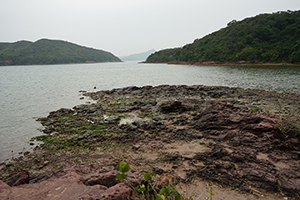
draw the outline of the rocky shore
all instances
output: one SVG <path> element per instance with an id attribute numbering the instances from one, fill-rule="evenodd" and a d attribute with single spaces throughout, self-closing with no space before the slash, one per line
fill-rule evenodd
<path id="1" fill-rule="evenodd" d="M 274 93 L 256 90 L 244 90 L 239 88 L 200 86 L 175 86 L 163 85 L 159 86 L 129 87 L 83 94 L 97 103 L 76 106 L 72 109 L 60 109 L 50 113 L 48 117 L 39 119 L 44 126 L 43 135 L 34 139 L 45 142 L 32 153 L 1 165 L 0 199 L 9 199 L 27 198 L 36 199 L 113 199 L 132 198 L 132 192 L 124 182 L 115 180 L 115 167 L 119 161 L 126 161 L 131 167 L 130 174 L 137 176 L 143 171 L 153 171 L 158 174 L 172 175 L 175 182 L 182 185 L 181 192 L 191 196 L 195 199 L 206 199 L 207 184 L 217 185 L 220 195 L 229 199 L 298 199 L 300 194 L 300 146 L 299 141 L 300 99 L 299 95 Z"/>

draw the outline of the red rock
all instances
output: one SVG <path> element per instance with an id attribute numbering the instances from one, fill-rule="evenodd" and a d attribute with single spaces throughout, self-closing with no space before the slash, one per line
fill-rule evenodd
<path id="1" fill-rule="evenodd" d="M 262 113 L 254 113 L 248 110 L 237 107 L 230 103 L 224 102 L 219 102 L 214 104 L 208 108 L 196 117 L 197 121 L 194 124 L 194 128 L 200 130 L 217 129 L 215 130 L 226 129 L 236 129 L 238 128 L 242 130 L 249 130 L 257 132 L 276 132 L 277 130 L 274 124 L 275 116 Z"/>
<path id="2" fill-rule="evenodd" d="M 12 186 L 16 186 L 24 184 L 28 184 L 29 182 L 29 175 L 28 171 L 24 170 L 22 171 L 21 171 L 17 177 L 17 180 L 12 183 Z"/>
<path id="3" fill-rule="evenodd" d="M 31 184 L 27 184 L 11 187 L 4 183 L 5 182 L 0 181 L 0 199 L 9 199 L 13 200 L 26 199 L 36 200 L 45 199 L 61 199 L 65 200 L 72 199 L 90 199 L 113 200 L 120 200 L 130 198 L 132 191 L 128 186 L 123 183 L 118 182 L 117 180 L 113 181 L 113 175 L 115 177 L 116 171 L 111 171 L 107 170 L 104 172 L 100 172 L 100 173 L 95 170 L 90 170 L 83 168 L 81 172 L 80 168 L 73 167 L 75 168 L 70 168 L 57 170 L 50 175 L 47 180 L 41 181 L 37 183 Z M 82 172 L 90 172 L 87 174 Z M 110 187 L 104 186 L 106 185 Z"/>
<path id="4" fill-rule="evenodd" d="M 116 178 L 117 173 L 115 171 L 111 171 L 103 174 L 92 174 L 87 177 L 84 182 L 84 184 L 91 186 L 96 185 L 103 185 L 109 187 L 111 187 L 117 184 L 118 182 Z"/>
<path id="5" fill-rule="evenodd" d="M 161 110 L 164 112 L 176 112 L 182 109 L 182 102 L 178 101 L 172 101 L 174 102 L 169 102 L 165 104 L 161 105 Z"/>
<path id="6" fill-rule="evenodd" d="M 130 198 L 130 194 L 132 190 L 127 186 L 123 183 L 120 183 L 116 185 L 111 187 L 105 191 L 101 197 L 100 195 L 100 199 L 103 200 L 121 200 L 125 199 Z"/>
<path id="7" fill-rule="evenodd" d="M 2 181 L 0 179 L 0 199 L 8 199 L 9 195 L 11 194 L 13 189 L 8 185 Z"/>

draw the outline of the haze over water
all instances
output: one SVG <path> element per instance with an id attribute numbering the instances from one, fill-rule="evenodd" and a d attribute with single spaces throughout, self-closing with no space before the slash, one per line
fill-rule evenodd
<path id="1" fill-rule="evenodd" d="M 135 62 L 126 62 L 124 63 L 106 63 L 84 64 L 28 66 L 14 66 L 0 67 L 0 152 L 0 162 L 6 161 L 12 157 L 17 157 L 20 153 L 34 148 L 28 144 L 31 138 L 42 134 L 38 129 L 42 129 L 41 125 L 35 121 L 38 117 L 46 117 L 49 112 L 62 108 L 72 108 L 73 106 L 85 103 L 88 99 L 80 100 L 80 90 L 87 91 L 92 91 L 105 90 L 129 86 L 141 86 L 150 85 L 155 86 L 164 84 L 173 85 L 191 85 L 224 86 L 258 89 L 285 93 L 287 92 L 300 94 L 300 66 L 200 66 L 178 65 L 154 64 L 138 64 Z"/>

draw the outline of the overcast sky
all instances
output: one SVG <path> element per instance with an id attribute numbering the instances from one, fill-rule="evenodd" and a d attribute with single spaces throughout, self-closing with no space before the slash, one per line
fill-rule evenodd
<path id="1" fill-rule="evenodd" d="M 238 21 L 248 17 L 252 17 L 262 13 L 270 13 L 280 11 L 293 10 L 291 11 L 300 10 L 300 0 L 183 0 L 0 0 L 0 42 L 14 42 L 22 40 L 36 41 L 42 38 L 57 39 L 72 42 L 81 45 L 98 49 L 102 49 L 111 52 L 117 56 L 122 56 L 147 51 L 153 48 L 157 50 L 182 46 L 226 26 L 228 22 L 234 19 Z"/>

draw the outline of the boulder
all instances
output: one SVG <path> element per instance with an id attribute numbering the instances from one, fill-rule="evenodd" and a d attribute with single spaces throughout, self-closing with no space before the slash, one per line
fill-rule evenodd
<path id="1" fill-rule="evenodd" d="M 22 170 L 19 174 L 15 176 L 11 182 L 8 184 L 11 186 L 16 186 L 24 184 L 28 184 L 29 182 L 29 172 L 26 170 Z"/>

